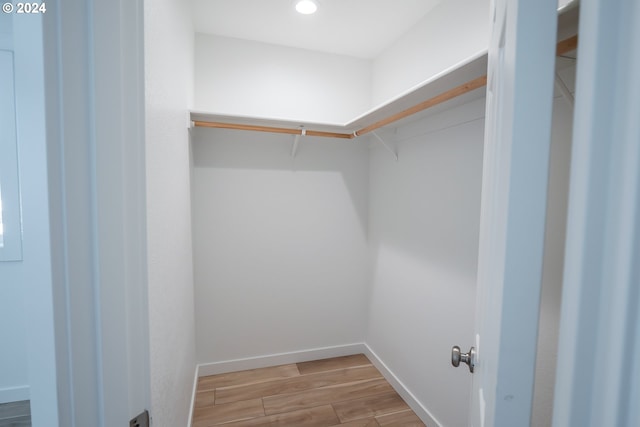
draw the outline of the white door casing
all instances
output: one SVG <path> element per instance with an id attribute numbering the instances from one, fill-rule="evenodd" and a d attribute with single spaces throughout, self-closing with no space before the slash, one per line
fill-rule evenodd
<path id="1" fill-rule="evenodd" d="M 34 33 L 42 46 L 28 52 L 42 59 L 42 103 L 36 111 L 44 116 L 25 115 L 28 126 L 46 121 L 46 163 L 40 168 L 47 177 L 48 204 L 52 254 L 50 258 L 51 282 L 46 290 L 53 305 L 53 312 L 44 324 L 54 330 L 56 357 L 30 351 L 30 369 L 44 370 L 46 361 L 56 367 L 45 370 L 49 376 L 55 374 L 54 393 L 36 384 L 40 399 L 32 399 L 32 414 L 41 414 L 45 405 L 56 409 L 34 420 L 34 426 L 86 426 L 107 427 L 128 424 L 129 420 L 150 406 L 146 262 L 145 184 L 143 91 L 144 81 L 142 46 L 142 0 L 92 1 L 83 2 L 50 2 L 46 14 L 19 18 L 25 20 L 17 28 Z M 24 67 L 24 75 L 33 77 L 33 68 Z M 31 210 L 42 209 L 42 199 Z M 19 40 L 27 40 L 28 35 L 20 34 Z M 36 28 L 25 27 L 27 21 Z"/>
<path id="2" fill-rule="evenodd" d="M 476 322 L 476 370 L 473 378 L 470 414 L 470 426 L 524 426 L 529 424 L 531 416 L 542 269 L 552 108 L 557 16 L 557 1 L 494 0 L 491 9 L 493 27 L 489 50 L 489 62 L 481 211 Z"/>

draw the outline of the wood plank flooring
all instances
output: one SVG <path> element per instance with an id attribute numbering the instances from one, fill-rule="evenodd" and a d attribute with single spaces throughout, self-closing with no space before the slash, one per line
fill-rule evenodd
<path id="1" fill-rule="evenodd" d="M 31 427 L 30 406 L 30 401 L 22 401 L 0 404 L 0 427 Z"/>
<path id="2" fill-rule="evenodd" d="M 199 378 L 193 418 L 193 427 L 210 427 L 214 426 L 237 427 L 269 426 L 284 427 L 404 427 L 425 426 L 415 414 L 364 355 L 356 355 L 217 375 Z"/>

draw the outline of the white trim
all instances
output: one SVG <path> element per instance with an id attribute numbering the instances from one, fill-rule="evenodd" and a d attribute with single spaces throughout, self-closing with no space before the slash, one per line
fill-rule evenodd
<path id="1" fill-rule="evenodd" d="M 107 426 L 128 424 L 131 417 L 150 407 L 148 318 L 147 307 L 144 133 L 143 107 L 142 0 L 119 0 L 112 2 L 87 2 L 74 8 L 66 3 L 51 11 L 53 18 L 43 20 L 44 61 L 47 165 L 36 169 L 45 171 L 49 199 L 38 198 L 35 210 L 48 206 L 51 241 L 56 243 L 50 258 L 52 283 L 42 290 L 48 298 L 53 298 L 52 323 L 38 306 L 27 312 L 38 321 L 38 347 L 30 348 L 29 365 L 32 394 L 32 413 L 35 425 L 62 426 Z M 44 358 L 35 349 L 50 342 L 40 337 L 44 330 L 55 332 L 50 341 L 57 352 L 49 356 L 56 369 L 44 365 Z M 51 377 L 51 390 L 45 395 L 38 384 L 45 373 Z M 78 38 L 89 42 L 77 44 Z M 35 69 L 28 63 L 25 69 Z M 31 113 L 24 117 L 39 117 Z M 32 363 L 37 354 L 38 362 Z"/>
<path id="2" fill-rule="evenodd" d="M 197 387 L 200 369 L 200 365 L 197 365 L 194 372 L 194 376 L 190 406 L 189 414 L 187 422 L 187 427 L 192 427 L 193 415 L 194 411 L 197 392 Z"/>
<path id="3" fill-rule="evenodd" d="M 198 370 L 199 376 L 205 376 L 238 371 L 295 363 L 356 354 L 365 353 L 366 348 L 366 344 L 362 343 L 355 343 L 344 345 L 319 348 L 260 356 L 231 360 L 209 363 L 203 363 L 198 365 Z"/>
<path id="4" fill-rule="evenodd" d="M 0 103 L 0 125 L 3 130 L 3 137 L 0 143 L 0 180 L 2 187 L 0 194 L 0 205 L 5 205 L 0 212 L 0 261 L 22 261 L 22 233 L 19 174 L 18 165 L 18 146 L 16 122 L 16 103 L 14 66 L 14 56 L 11 50 L 0 50 L 0 72 L 1 78 L 0 83 L 2 87 L 3 99 Z"/>
<path id="5" fill-rule="evenodd" d="M 30 400 L 30 386 L 20 386 L 18 387 L 4 388 L 0 389 L 0 404 L 19 401 Z"/>
<path id="6" fill-rule="evenodd" d="M 365 349 L 364 353 L 385 378 L 416 414 L 427 426 L 442 427 L 442 425 L 420 401 L 416 397 L 404 384 L 387 366 L 367 344 L 364 344 Z"/>

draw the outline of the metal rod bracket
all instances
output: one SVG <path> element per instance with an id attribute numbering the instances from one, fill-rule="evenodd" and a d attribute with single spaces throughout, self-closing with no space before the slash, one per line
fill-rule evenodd
<path id="1" fill-rule="evenodd" d="M 301 128 L 301 133 L 296 135 L 295 134 L 294 140 L 292 144 L 291 150 L 291 154 L 290 152 L 292 158 L 295 158 L 299 144 L 301 136 L 306 136 L 306 130 L 305 128 Z"/>
<path id="2" fill-rule="evenodd" d="M 371 131 L 371 132 L 376 139 L 378 139 L 387 150 L 392 153 L 396 161 L 398 161 L 398 155 L 397 148 L 394 143 L 393 147 L 382 139 L 375 131 Z"/>

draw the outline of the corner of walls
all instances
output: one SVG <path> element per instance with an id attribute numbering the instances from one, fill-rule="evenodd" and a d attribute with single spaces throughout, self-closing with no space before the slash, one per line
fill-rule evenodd
<path id="1" fill-rule="evenodd" d="M 235 115 L 330 123 L 345 123 L 369 109 L 370 105 L 371 73 L 371 61 L 342 55 L 325 53 L 246 40 L 198 33 L 195 37 L 195 110 Z"/>
<path id="2" fill-rule="evenodd" d="M 283 353 L 265 355 L 210 363 L 203 363 L 198 365 L 198 376 L 205 376 L 268 367 L 294 363 L 299 363 L 309 361 L 366 353 L 367 346 L 363 343 L 351 343 L 353 344 L 340 345 L 328 347 L 307 349 Z"/>
<path id="3" fill-rule="evenodd" d="M 212 363 L 344 345 L 363 340 L 366 307 L 364 297 L 367 284 L 366 239 L 367 174 L 368 167 L 365 147 L 355 144 L 309 138 L 301 143 L 298 155 L 293 159 L 289 155 L 292 138 L 286 135 L 205 129 L 194 129 L 193 227 L 196 329 L 198 362 Z"/>
<path id="4" fill-rule="evenodd" d="M 367 357 L 380 372 L 395 390 L 427 426 L 434 427 L 442 427 L 442 425 L 409 389 L 377 355 L 371 348 L 370 346 L 365 343 L 364 345 L 364 353 Z"/>
<path id="5" fill-rule="evenodd" d="M 193 268 L 191 229 L 190 175 L 188 115 L 192 103 L 193 85 L 194 33 L 189 2 L 178 0 L 160 0 L 152 2 L 144 2 L 145 74 L 145 117 L 148 279 L 151 401 L 150 413 L 155 427 L 171 427 L 188 424 L 194 373 L 196 367 Z"/>
<path id="6" fill-rule="evenodd" d="M 200 365 L 196 365 L 194 372 L 193 382 L 189 409 L 188 422 L 187 427 L 192 427 L 193 421 L 193 416 L 194 412 L 197 393 L 198 379 L 200 376 Z"/>
<path id="7" fill-rule="evenodd" d="M 372 270 L 370 289 L 369 327 L 365 341 L 380 369 L 417 413 L 427 422 L 431 418 L 435 425 L 466 425 L 466 411 L 459 411 L 459 405 L 467 406 L 470 390 L 470 375 L 451 366 L 449 362 L 451 345 L 472 342 L 480 203 L 484 125 L 484 98 L 460 106 L 399 127 L 394 133 L 388 132 L 398 145 L 401 160 L 397 164 L 385 149 L 375 145 L 370 154 L 370 243 Z M 453 307 L 457 316 L 449 316 Z"/>

